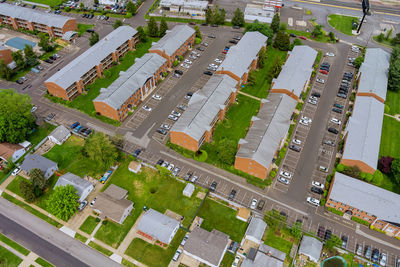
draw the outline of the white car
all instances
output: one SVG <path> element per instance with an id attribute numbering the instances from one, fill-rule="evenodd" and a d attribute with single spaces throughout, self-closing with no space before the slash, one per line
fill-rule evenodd
<path id="1" fill-rule="evenodd" d="M 36 111 L 37 109 L 36 105 L 35 107 L 34 105 L 31 110 L 32 113 Z"/>
<path id="2" fill-rule="evenodd" d="M 327 52 L 326 55 L 326 56 L 330 57 L 334 57 L 335 55 L 335 54 L 331 52 Z"/>
<path id="3" fill-rule="evenodd" d="M 214 60 L 214 61 L 219 64 L 222 63 L 222 60 L 217 58 Z"/>
<path id="4" fill-rule="evenodd" d="M 167 168 L 169 164 L 167 161 L 164 161 L 161 165 L 161 167 Z"/>
<path id="5" fill-rule="evenodd" d="M 187 233 L 181 242 L 181 244 L 179 245 L 184 246 L 189 236 L 189 233 Z"/>
<path id="6" fill-rule="evenodd" d="M 311 197 L 307 197 L 307 202 L 312 205 L 317 206 L 321 205 L 320 204 L 320 201 L 318 199 Z"/>
<path id="7" fill-rule="evenodd" d="M 315 96 L 310 96 L 309 98 L 313 100 L 318 101 L 318 98 Z"/>
<path id="8" fill-rule="evenodd" d="M 237 267 L 238 266 L 240 261 L 240 257 L 238 256 L 236 256 L 234 261 L 231 266 L 233 267 Z"/>
<path id="9" fill-rule="evenodd" d="M 386 253 L 381 253 L 380 260 L 379 264 L 382 266 L 386 266 L 386 263 L 387 257 Z"/>
<path id="10" fill-rule="evenodd" d="M 173 171 L 175 166 L 174 167 L 174 163 L 173 165 L 172 163 L 168 165 L 167 169 L 172 172 Z"/>
<path id="11" fill-rule="evenodd" d="M 312 186 L 318 187 L 319 188 L 324 189 L 324 185 L 319 182 L 315 181 L 312 181 Z"/>
<path id="12" fill-rule="evenodd" d="M 279 176 L 278 179 L 278 181 L 284 184 L 288 185 L 289 184 L 289 180 L 281 176 Z"/>
<path id="13" fill-rule="evenodd" d="M 286 171 L 281 171 L 280 174 L 281 175 L 286 178 L 290 179 L 292 176 L 292 174 Z"/>
<path id="14" fill-rule="evenodd" d="M 170 119 L 174 121 L 177 121 L 178 119 L 178 117 L 171 114 L 167 117 Z"/>
<path id="15" fill-rule="evenodd" d="M 162 128 L 166 130 L 170 130 L 171 129 L 171 125 L 167 124 L 162 124 L 161 127 Z"/>
<path id="16" fill-rule="evenodd" d="M 316 81 L 317 82 L 323 84 L 324 84 L 325 80 L 324 82 L 324 79 L 317 78 Z"/>
<path id="17" fill-rule="evenodd" d="M 341 124 L 341 121 L 336 118 L 332 118 L 331 121 L 331 122 L 336 124 L 339 125 Z"/>
<path id="18" fill-rule="evenodd" d="M 217 67 L 219 66 L 213 63 L 212 63 L 208 65 L 210 66 L 208 67 Z"/>
<path id="19" fill-rule="evenodd" d="M 172 115 L 177 116 L 175 117 L 180 117 L 181 115 L 182 114 L 176 111 L 172 111 L 171 114 Z"/>
<path id="20" fill-rule="evenodd" d="M 292 141 L 294 144 L 301 145 L 302 141 L 301 143 L 301 140 L 297 139 L 293 139 Z"/>
<path id="21" fill-rule="evenodd" d="M 301 119 L 308 122 L 309 123 L 313 122 L 312 121 L 312 119 L 308 117 L 304 116 L 303 115 Z"/>
<path id="22" fill-rule="evenodd" d="M 13 170 L 12 175 L 15 176 L 19 174 L 21 170 L 20 166 L 19 168 L 18 166 L 17 168 Z"/>
<path id="23" fill-rule="evenodd" d="M 190 68 L 190 65 L 186 64 L 187 63 L 182 63 L 181 66 L 182 67 L 187 69 Z"/>
<path id="24" fill-rule="evenodd" d="M 192 51 L 192 53 L 190 53 L 198 57 L 200 56 L 200 53 L 196 52 L 197 51 Z"/>
<path id="25" fill-rule="evenodd" d="M 250 206 L 251 209 L 255 209 L 258 201 L 255 199 L 253 199 Z"/>
<path id="26" fill-rule="evenodd" d="M 141 109 L 145 109 L 144 110 L 149 112 L 153 109 L 152 108 L 145 105 L 141 107 L 143 108 Z"/>
<path id="27" fill-rule="evenodd" d="M 324 166 L 319 166 L 319 170 L 323 172 L 328 172 L 328 168 Z"/>
<path id="28" fill-rule="evenodd" d="M 309 125 L 309 122 L 306 120 L 302 119 L 298 122 L 301 124 L 307 126 Z"/>
<path id="29" fill-rule="evenodd" d="M 193 54 L 188 56 L 190 57 L 189 58 L 193 59 L 193 60 L 197 59 L 197 56 Z"/>
<path id="30" fill-rule="evenodd" d="M 192 61 L 188 60 L 190 59 L 186 59 L 185 58 L 184 63 L 188 64 L 192 64 Z"/>
<path id="31" fill-rule="evenodd" d="M 317 105 L 317 100 L 311 99 L 309 99 L 308 102 L 309 103 L 313 105 Z"/>
<path id="32" fill-rule="evenodd" d="M 180 249 L 178 249 L 175 253 L 172 259 L 173 261 L 177 261 L 178 260 L 180 255 L 182 254 L 182 250 Z"/>
<path id="33" fill-rule="evenodd" d="M 152 97 L 153 99 L 158 100 L 162 100 L 162 96 L 157 94 L 154 94 Z"/>
<path id="34" fill-rule="evenodd" d="M 96 197 L 91 201 L 90 206 L 91 207 L 93 207 L 94 203 L 95 204 L 97 197 Z"/>

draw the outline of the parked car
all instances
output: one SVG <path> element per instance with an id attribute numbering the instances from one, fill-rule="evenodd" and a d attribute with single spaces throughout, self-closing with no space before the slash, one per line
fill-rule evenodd
<path id="1" fill-rule="evenodd" d="M 297 145 L 301 145 L 302 142 L 301 141 L 297 139 L 293 139 L 292 142 Z"/>
<path id="2" fill-rule="evenodd" d="M 178 260 L 180 255 L 182 254 L 182 250 L 180 249 L 178 249 L 175 253 L 172 259 L 173 261 L 177 261 Z"/>
<path id="3" fill-rule="evenodd" d="M 338 108 L 333 108 L 332 111 L 337 113 L 342 114 L 342 109 Z"/>
<path id="4" fill-rule="evenodd" d="M 184 63 L 188 64 L 192 64 L 192 61 L 188 60 L 190 59 L 186 59 L 185 58 Z"/>
<path id="5" fill-rule="evenodd" d="M 320 171 L 324 172 L 328 172 L 328 168 L 324 166 L 320 165 L 319 168 Z"/>
<path id="6" fill-rule="evenodd" d="M 15 82 L 18 84 L 23 84 L 23 81 L 20 79 L 19 79 Z"/>
<path id="7" fill-rule="evenodd" d="M 174 121 L 177 121 L 178 119 L 178 117 L 171 114 L 167 116 L 169 117 L 168 118 Z"/>
<path id="8" fill-rule="evenodd" d="M 180 117 L 181 115 L 182 114 L 174 110 L 170 113 L 173 115 L 177 117 Z"/>
<path id="9" fill-rule="evenodd" d="M 235 267 L 239 266 L 240 258 L 239 256 L 235 256 L 235 258 L 231 266 L 231 267 Z"/>
<path id="10" fill-rule="evenodd" d="M 157 94 L 154 94 L 152 97 L 153 99 L 161 101 L 159 100 L 162 100 L 162 96 Z"/>
<path id="11" fill-rule="evenodd" d="M 181 104 L 182 105 L 178 105 L 177 108 L 183 111 L 187 110 L 186 109 L 186 107 L 185 106 Z"/>
<path id="12" fill-rule="evenodd" d="M 146 105 L 145 105 L 141 107 L 143 108 L 142 109 L 149 112 L 152 111 L 152 108 Z"/>
<path id="13" fill-rule="evenodd" d="M 166 130 L 170 130 L 172 126 L 168 124 L 163 124 L 162 123 L 161 128 Z"/>
<path id="14" fill-rule="evenodd" d="M 324 238 L 325 234 L 325 228 L 323 226 L 319 226 L 317 233 L 317 236 L 321 238 L 321 239 Z"/>
<path id="15" fill-rule="evenodd" d="M 91 207 L 93 207 L 97 199 L 97 197 L 96 197 L 91 201 L 90 206 Z"/>
<path id="16" fill-rule="evenodd" d="M 37 110 L 37 106 L 33 106 L 31 109 L 31 113 L 33 113 Z"/>
<path id="17" fill-rule="evenodd" d="M 356 247 L 356 253 L 358 256 L 362 256 L 363 250 L 363 245 L 361 244 L 357 244 Z"/>
<path id="18" fill-rule="evenodd" d="M 199 176 L 194 175 L 194 177 L 193 175 L 190 181 L 193 183 L 195 183 L 197 181 L 198 177 Z"/>
<path id="19" fill-rule="evenodd" d="M 320 188 L 316 187 L 311 187 L 311 190 L 312 192 L 320 195 L 323 194 L 324 191 Z"/>
<path id="20" fill-rule="evenodd" d="M 103 184 L 107 181 L 110 176 L 111 176 L 112 172 L 111 170 L 108 170 L 103 176 L 100 180 L 101 183 Z"/>
<path id="21" fill-rule="evenodd" d="M 379 258 L 379 249 L 375 248 L 374 250 L 373 248 L 372 255 L 372 261 L 376 263 L 378 262 Z"/>
<path id="22" fill-rule="evenodd" d="M 324 240 L 329 240 L 331 238 L 332 232 L 331 230 L 327 229 L 325 233 Z"/>
<path id="23" fill-rule="evenodd" d="M 333 57 L 335 56 L 335 54 L 331 52 L 327 52 L 326 55 L 326 56 Z"/>
<path id="24" fill-rule="evenodd" d="M 188 69 L 190 68 L 190 65 L 185 63 L 180 64 L 181 67 Z"/>
<path id="25" fill-rule="evenodd" d="M 166 135 L 167 133 L 167 131 L 166 130 L 162 128 L 158 128 L 156 131 L 158 133 L 163 134 L 161 135 Z"/>
<path id="26" fill-rule="evenodd" d="M 331 122 L 336 124 L 339 125 L 341 124 L 341 121 L 336 118 L 332 118 L 331 121 Z"/>
<path id="27" fill-rule="evenodd" d="M 79 131 L 80 134 L 83 134 L 85 132 L 87 132 L 85 131 L 89 128 L 85 127 L 82 127 Z"/>
<path id="28" fill-rule="evenodd" d="M 316 82 L 323 84 L 325 83 L 324 79 L 318 78 L 317 77 Z"/>
<path id="29" fill-rule="evenodd" d="M 217 182 L 213 181 L 210 186 L 210 191 L 213 192 L 215 191 L 217 186 Z"/>
<path id="30" fill-rule="evenodd" d="M 184 246 L 187 240 L 188 240 L 189 234 L 188 232 L 184 237 L 183 240 L 182 240 L 180 245 L 183 246 Z"/>
<path id="31" fill-rule="evenodd" d="M 82 127 L 82 125 L 79 125 L 75 127 L 74 132 L 78 133 L 79 131 Z"/>
<path id="32" fill-rule="evenodd" d="M 326 70 L 321 70 L 320 68 L 319 72 L 325 75 L 329 74 L 328 73 L 328 71 Z"/>
<path id="33" fill-rule="evenodd" d="M 290 33 L 289 36 L 292 37 L 297 37 L 297 35 L 293 33 Z"/>
<path id="34" fill-rule="evenodd" d="M 162 165 L 164 161 L 161 159 L 159 159 L 156 164 L 157 165 L 161 166 Z"/>
<path id="35" fill-rule="evenodd" d="M 200 51 L 204 51 L 206 49 L 200 46 L 196 48 L 196 49 Z"/>
<path id="36" fill-rule="evenodd" d="M 180 75 L 183 75 L 183 71 L 179 70 L 175 70 L 174 72 Z"/>
<path id="37" fill-rule="evenodd" d="M 35 74 L 39 74 L 40 72 L 41 71 L 36 68 L 31 68 L 31 71 L 35 73 Z"/>
<path id="38" fill-rule="evenodd" d="M 229 40 L 229 43 L 235 44 L 239 43 L 235 40 Z"/>
<path id="39" fill-rule="evenodd" d="M 324 189 L 324 185 L 317 181 L 312 181 L 312 185 L 315 187 L 319 188 L 323 190 Z"/>
<path id="40" fill-rule="evenodd" d="M 292 174 L 286 171 L 281 171 L 280 174 L 281 175 L 286 178 L 290 179 L 292 176 Z"/>
<path id="41" fill-rule="evenodd" d="M 334 134 L 338 134 L 340 132 L 338 130 L 332 127 L 329 127 L 328 130 L 328 132 L 330 132 Z"/>
<path id="42" fill-rule="evenodd" d="M 320 201 L 318 199 L 311 197 L 307 197 L 307 199 L 306 199 L 308 203 L 315 206 L 319 206 L 320 205 Z"/>
<path id="43" fill-rule="evenodd" d="M 258 201 L 256 200 L 258 199 L 253 199 L 250 206 L 251 209 L 255 209 Z"/>
<path id="44" fill-rule="evenodd" d="M 86 128 L 88 129 L 84 132 L 82 134 L 86 136 L 90 135 L 92 131 L 90 128 Z"/>
<path id="45" fill-rule="evenodd" d="M 167 161 L 163 161 L 163 164 L 162 162 L 161 167 L 167 168 L 169 165 L 169 164 Z"/>
<path id="46" fill-rule="evenodd" d="M 318 97 L 321 97 L 321 94 L 317 92 L 313 92 L 312 95 L 312 96 L 320 98 Z"/>
<path id="47" fill-rule="evenodd" d="M 185 96 L 185 99 L 190 100 L 193 95 L 193 93 L 192 92 L 188 92 Z"/>
<path id="48" fill-rule="evenodd" d="M 387 254 L 385 253 L 381 253 L 380 259 L 379 261 L 379 265 L 384 266 L 386 266 L 387 256 Z"/>
<path id="49" fill-rule="evenodd" d="M 217 37 L 213 34 L 209 34 L 208 37 L 214 39 Z M 206 22 L 205 25 L 207 26 Z M 203 22 L 202 26 L 204 24 Z"/>
<path id="50" fill-rule="evenodd" d="M 89 201 L 85 200 L 81 202 L 78 207 L 78 211 L 81 211 L 87 206 L 88 202 Z"/>
<path id="51" fill-rule="evenodd" d="M 189 181 L 193 174 L 194 173 L 190 171 L 188 172 L 187 173 L 184 177 L 184 180 Z"/>
<path id="52" fill-rule="evenodd" d="M 138 156 L 141 152 L 141 150 L 140 149 L 136 149 L 134 153 L 133 154 L 134 157 L 138 157 Z"/>
<path id="53" fill-rule="evenodd" d="M 344 108 L 344 106 L 340 104 L 336 103 L 335 102 L 334 107 L 342 109 Z"/>
<path id="54" fill-rule="evenodd" d="M 335 142 L 331 140 L 324 140 L 324 144 L 331 146 L 335 146 Z"/>
<path id="55" fill-rule="evenodd" d="M 299 36 L 298 38 L 303 40 L 307 40 L 307 38 L 303 36 Z"/>
<path id="56" fill-rule="evenodd" d="M 204 71 L 203 73 L 210 76 L 214 74 L 210 71 Z"/>
<path id="57" fill-rule="evenodd" d="M 54 113 L 50 113 L 46 118 L 47 122 L 48 121 L 52 120 L 55 116 L 55 114 Z"/>
<path id="58" fill-rule="evenodd" d="M 289 148 L 297 152 L 300 152 L 301 151 L 301 147 L 298 146 L 293 144 L 291 144 L 290 143 Z"/>
<path id="59" fill-rule="evenodd" d="M 18 166 L 17 168 L 13 170 L 12 175 L 15 176 L 19 174 L 21 170 L 20 166 L 19 168 Z"/>
<path id="60" fill-rule="evenodd" d="M 258 210 L 262 210 L 265 204 L 265 201 L 264 200 L 260 200 L 258 203 L 257 208 Z"/>
<path id="61" fill-rule="evenodd" d="M 290 183 L 289 180 L 281 176 L 279 176 L 278 179 L 278 181 L 284 184 L 288 185 Z"/>
<path id="62" fill-rule="evenodd" d="M 172 175 L 175 176 L 177 176 L 181 169 L 179 167 L 175 167 L 173 171 L 172 170 Z"/>
<path id="63" fill-rule="evenodd" d="M 167 168 L 168 170 L 172 172 L 174 169 L 175 165 L 171 163 L 170 163 Z"/>
<path id="64" fill-rule="evenodd" d="M 230 194 L 228 198 L 229 200 L 233 200 L 236 194 L 236 190 L 232 189 Z"/>
<path id="65" fill-rule="evenodd" d="M 372 254 L 372 250 L 371 246 L 367 245 L 365 248 L 365 252 L 364 257 L 368 259 L 371 259 Z"/>

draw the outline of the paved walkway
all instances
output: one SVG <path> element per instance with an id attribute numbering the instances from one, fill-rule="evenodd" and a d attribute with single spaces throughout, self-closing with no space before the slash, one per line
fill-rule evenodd
<path id="1" fill-rule="evenodd" d="M 23 260 L 19 266 L 20 267 L 28 267 L 31 265 L 39 267 L 42 266 L 35 262 L 35 261 L 38 257 L 38 255 L 32 252 L 31 252 L 26 256 L 21 253 L 13 248 L 4 243 L 5 242 L 0 241 L 0 246 L 1 246 L 8 250 L 15 255 Z"/>
<path id="2" fill-rule="evenodd" d="M 121 244 L 118 248 L 118 251 L 123 254 L 124 254 L 127 249 L 133 240 L 134 239 L 138 237 L 137 232 L 137 226 L 143 214 L 143 210 L 142 212 L 126 236 Z"/>
<path id="3" fill-rule="evenodd" d="M 239 94 L 244 95 L 256 100 L 261 101 L 262 99 L 251 95 L 247 93 L 243 92 L 239 90 L 238 93 Z"/>
<path id="4" fill-rule="evenodd" d="M 392 115 L 385 113 L 384 114 L 384 115 L 395 119 L 400 122 L 400 114 Z"/>

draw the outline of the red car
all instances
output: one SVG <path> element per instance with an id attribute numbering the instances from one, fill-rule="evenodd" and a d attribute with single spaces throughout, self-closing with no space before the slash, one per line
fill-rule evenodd
<path id="1" fill-rule="evenodd" d="M 328 71 L 324 70 L 319 70 L 319 72 L 323 74 L 328 75 Z"/>
<path id="2" fill-rule="evenodd" d="M 303 40 L 307 40 L 307 38 L 303 36 L 299 36 L 298 38 Z"/>
<path id="3" fill-rule="evenodd" d="M 227 54 L 227 50 L 223 50 L 222 52 L 223 54 Z"/>

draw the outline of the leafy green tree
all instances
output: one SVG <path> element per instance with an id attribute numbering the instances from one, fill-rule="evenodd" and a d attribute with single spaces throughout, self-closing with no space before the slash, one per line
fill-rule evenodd
<path id="1" fill-rule="evenodd" d="M 10 80 L 13 74 L 13 72 L 7 65 L 2 58 L 1 60 L 0 58 L 0 77 L 7 80 Z"/>
<path id="2" fill-rule="evenodd" d="M 133 4 L 132 1 L 129 1 L 126 6 L 127 13 L 128 12 L 129 12 L 133 14 L 133 15 L 136 14 L 137 10 L 137 5 Z"/>
<path id="3" fill-rule="evenodd" d="M 285 32 L 287 29 L 287 24 L 285 23 L 280 23 L 279 31 L 281 31 Z"/>
<path id="4" fill-rule="evenodd" d="M 372 182 L 374 184 L 378 186 L 382 183 L 383 179 L 383 175 L 381 171 L 377 170 L 376 170 L 373 175 Z"/>
<path id="5" fill-rule="evenodd" d="M 198 26 L 196 26 L 194 27 L 196 34 L 196 38 L 202 39 L 202 36 L 200 30 Z"/>
<path id="6" fill-rule="evenodd" d="M 47 182 L 45 177 L 44 177 L 43 173 L 40 169 L 36 168 L 35 168 L 31 170 L 29 176 L 30 174 L 30 180 L 33 187 L 37 187 L 42 190 L 46 187 Z"/>
<path id="7" fill-rule="evenodd" d="M 137 27 L 137 28 L 139 39 L 141 42 L 145 42 L 147 41 L 147 37 L 142 26 L 141 26 Z"/>
<path id="8" fill-rule="evenodd" d="M 240 10 L 242 9 L 237 8 L 234 13 L 233 17 L 232 17 L 231 21 L 234 26 L 238 26 L 241 27 L 245 25 L 244 13 Z"/>
<path id="9" fill-rule="evenodd" d="M 116 19 L 113 25 L 114 29 L 116 29 L 124 24 L 123 23 L 121 20 L 117 19 L 117 21 Z"/>
<path id="10" fill-rule="evenodd" d="M 257 31 L 261 33 L 269 38 L 268 41 L 272 40 L 272 38 L 274 34 L 270 27 L 267 24 L 263 23 L 259 23 L 257 20 L 252 23 L 247 24 L 245 28 L 245 32 L 252 32 Z"/>
<path id="11" fill-rule="evenodd" d="M 321 36 L 322 35 L 323 35 L 322 27 L 324 26 L 321 25 L 316 25 L 313 30 L 312 32 L 312 36 L 317 37 Z"/>
<path id="12" fill-rule="evenodd" d="M 377 41 L 379 42 L 383 42 L 383 41 L 385 37 L 383 33 L 380 33 L 377 37 Z"/>
<path id="13" fill-rule="evenodd" d="M 225 23 L 226 17 L 226 11 L 225 9 L 221 9 L 218 13 L 218 14 L 215 19 L 214 18 L 216 24 L 223 25 Z"/>
<path id="14" fill-rule="evenodd" d="M 400 185 L 400 159 L 398 158 L 397 158 L 393 160 L 391 166 L 391 171 L 393 175 L 394 179 L 395 182 Z"/>
<path id="15" fill-rule="evenodd" d="M 26 67 L 26 63 L 22 52 L 23 51 L 19 50 L 15 52 L 12 52 L 12 57 L 16 64 L 18 69 L 24 69 Z"/>
<path id="16" fill-rule="evenodd" d="M 33 50 L 32 46 L 26 45 L 25 44 L 24 52 L 26 64 L 29 66 L 34 66 L 38 64 L 37 57 L 37 56 Z"/>
<path id="17" fill-rule="evenodd" d="M 28 95 L 24 94 L 19 94 L 15 91 L 11 89 L 2 89 L 0 92 L 0 142 L 4 142 L 17 143 L 24 141 L 29 133 L 31 132 L 34 125 L 35 120 L 31 112 L 32 105 L 31 104 L 31 99 Z"/>
<path id="18" fill-rule="evenodd" d="M 281 60 L 278 56 L 275 56 L 274 61 L 269 73 L 273 78 L 277 78 L 282 69 L 282 64 L 283 64 Z"/>
<path id="19" fill-rule="evenodd" d="M 360 68 L 362 63 L 363 63 L 364 59 L 362 56 L 360 56 L 356 58 L 353 63 L 354 63 L 354 66 L 358 69 Z"/>
<path id="20" fill-rule="evenodd" d="M 329 35 L 328 33 L 331 42 L 336 42 L 335 34 L 333 32 L 329 32 Z"/>
<path id="21" fill-rule="evenodd" d="M 85 9 L 84 3 L 82 2 L 81 2 L 79 7 L 80 11 L 84 11 Z"/>
<path id="22" fill-rule="evenodd" d="M 273 33 L 277 33 L 279 31 L 280 23 L 280 17 L 279 13 L 275 13 L 275 14 L 272 20 L 271 24 L 271 28 L 273 32 Z"/>
<path id="23" fill-rule="evenodd" d="M 391 44 L 394 46 L 396 46 L 400 44 L 400 33 L 397 33 L 391 40 Z"/>
<path id="24" fill-rule="evenodd" d="M 99 0 L 94 0 L 94 4 L 97 5 L 99 4 Z"/>
<path id="25" fill-rule="evenodd" d="M 282 51 L 288 51 L 290 47 L 290 39 L 289 35 L 284 33 L 285 32 L 278 32 L 275 38 L 274 45 L 274 47 Z"/>
<path id="26" fill-rule="evenodd" d="M 331 238 L 329 239 L 325 242 L 325 246 L 328 250 L 332 251 L 334 247 L 340 247 L 342 243 L 342 241 L 339 237 L 335 235 L 331 235 Z"/>
<path id="27" fill-rule="evenodd" d="M 38 36 L 40 36 L 40 40 L 38 44 L 38 46 L 42 48 L 43 51 L 48 52 L 53 51 L 54 49 L 54 47 L 50 45 L 49 38 L 46 34 L 42 33 Z"/>
<path id="28" fill-rule="evenodd" d="M 293 50 L 294 47 L 299 45 L 303 45 L 302 41 L 300 39 L 296 38 L 295 38 L 290 46 L 290 50 Z"/>
<path id="29" fill-rule="evenodd" d="M 36 198 L 34 192 L 32 185 L 25 179 L 22 179 L 19 183 L 19 188 L 22 195 L 22 196 L 26 202 L 30 203 L 34 202 Z"/>
<path id="30" fill-rule="evenodd" d="M 209 8 L 208 8 L 205 15 L 205 19 L 207 24 L 212 24 L 213 22 L 213 13 L 211 9 Z"/>
<path id="31" fill-rule="evenodd" d="M 147 27 L 148 25 L 148 31 L 150 36 L 153 37 L 157 37 L 158 35 L 159 30 L 158 27 L 157 22 L 156 22 L 154 17 L 151 17 L 149 21 Z"/>
<path id="32" fill-rule="evenodd" d="M 96 32 L 92 32 L 89 38 L 90 47 L 91 46 L 92 46 L 98 42 L 99 40 L 99 34 Z"/>
<path id="33" fill-rule="evenodd" d="M 54 191 L 49 197 L 46 203 L 50 213 L 54 214 L 58 218 L 67 221 L 77 212 L 77 208 L 79 204 L 78 201 L 79 197 L 77 194 L 77 190 L 71 185 L 67 185 L 65 186 L 57 186 Z"/>
<path id="34" fill-rule="evenodd" d="M 219 161 L 227 165 L 232 165 L 234 162 L 236 151 L 237 146 L 233 140 L 225 139 L 223 139 L 219 141 L 217 146 L 217 150 Z"/>
<path id="35" fill-rule="evenodd" d="M 400 90 L 400 60 L 394 60 L 396 61 L 392 61 L 389 67 L 388 80 L 388 89 L 392 91 L 396 91 L 396 92 Z"/>
<path id="36" fill-rule="evenodd" d="M 97 132 L 85 140 L 84 150 L 89 157 L 90 158 L 98 163 L 100 167 L 107 167 L 116 161 L 118 155 L 117 151 L 115 147 L 111 142 L 109 138 L 105 134 L 100 132 Z"/>
<path id="37" fill-rule="evenodd" d="M 258 56 L 258 60 L 257 63 L 259 68 L 263 68 L 265 64 L 265 61 L 267 56 L 267 52 L 265 47 L 262 47 L 259 52 Z"/>
<path id="38" fill-rule="evenodd" d="M 400 59 L 400 46 L 395 46 L 392 50 L 391 56 L 390 58 L 390 62 L 391 64 Z"/>
<path id="39" fill-rule="evenodd" d="M 168 25 L 166 21 L 165 17 L 162 17 L 162 18 L 160 22 L 159 36 L 161 37 L 165 35 L 167 30 L 168 30 Z"/>
<path id="40" fill-rule="evenodd" d="M 296 222 L 291 226 L 290 231 L 290 233 L 296 238 L 298 239 L 301 238 L 302 234 L 302 223 L 300 222 Z"/>

